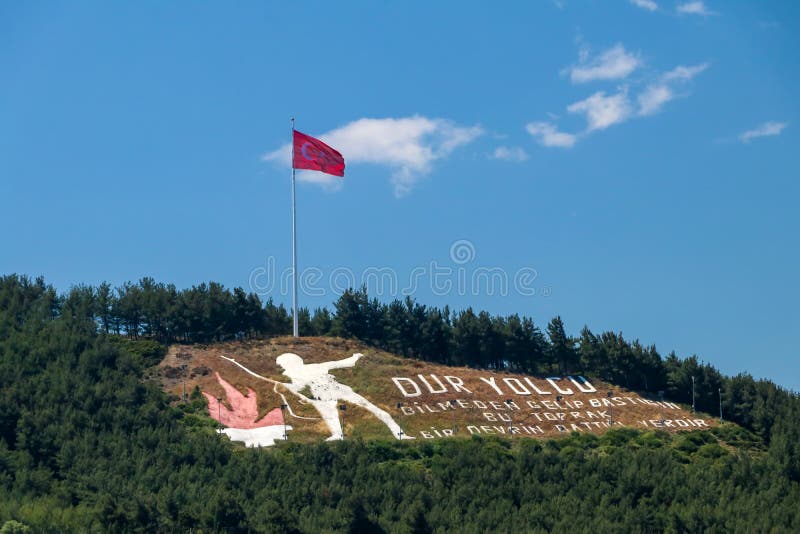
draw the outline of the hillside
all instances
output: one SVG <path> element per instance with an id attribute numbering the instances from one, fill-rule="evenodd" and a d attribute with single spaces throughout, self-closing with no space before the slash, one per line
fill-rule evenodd
<path id="1" fill-rule="evenodd" d="M 712 416 L 697 414 L 711 429 L 683 432 L 665 423 L 688 419 L 686 406 L 659 406 L 656 399 L 593 378 L 603 373 L 594 370 L 588 379 L 594 392 L 580 378 L 548 381 L 537 374 L 494 373 L 395 356 L 348 339 L 279 337 L 207 344 L 164 344 L 145 327 L 120 334 L 104 331 L 95 293 L 79 286 L 62 296 L 41 280 L 0 276 L 0 527 L 8 531 L 61 532 L 465 532 L 746 531 L 797 532 L 800 528 L 800 453 L 798 396 L 747 376 L 721 377 L 726 411 L 734 422 L 715 426 Z M 533 413 L 572 416 L 571 412 L 597 412 L 599 426 L 561 433 L 555 421 L 535 421 Z M 686 376 L 670 356 L 666 362 L 667 403 L 683 390 Z M 344 423 L 345 441 L 322 442 L 331 435 L 330 407 Z M 173 312 L 191 322 L 208 316 L 186 307 Z M 590 405 L 608 398 L 606 388 L 624 404 L 607 408 Z M 388 419 L 415 440 L 399 441 L 388 429 Z M 215 432 L 214 407 L 233 441 Z M 182 402 L 181 364 L 186 364 L 188 402 Z M 254 449 L 240 445 L 248 439 L 278 447 Z M 542 392 L 508 395 L 512 385 Z M 374 411 L 366 412 L 348 392 L 362 397 Z M 148 314 L 134 314 L 147 324 L 157 324 Z M 456 401 L 457 409 L 441 406 L 439 399 Z M 445 438 L 455 416 L 455 439 Z M 507 399 L 521 409 L 502 410 Z M 338 413 L 339 398 L 345 398 L 346 411 Z M 539 426 L 544 434 L 521 430 Z M 281 440 L 285 421 L 288 443 Z M 488 421 L 487 412 L 503 422 Z"/>
<path id="2" fill-rule="evenodd" d="M 446 366 L 400 357 L 367 346 L 355 341 L 335 338 L 302 338 L 280 337 L 261 341 L 220 343 L 208 345 L 172 345 L 158 368 L 163 385 L 169 393 L 180 398 L 184 387 L 182 366 L 186 366 L 186 388 L 189 393 L 197 388 L 207 395 L 209 416 L 223 421 L 225 427 L 251 428 L 264 417 L 270 425 L 281 426 L 275 433 L 276 439 L 284 439 L 283 422 L 292 429 L 285 433 L 290 441 L 305 442 L 342 437 L 337 428 L 334 436 L 314 404 L 318 402 L 308 386 L 303 390 L 293 391 L 283 368 L 275 362 L 282 354 L 292 353 L 301 357 L 304 364 L 345 361 L 345 366 L 330 371 L 337 383 L 351 388 L 353 392 L 390 416 L 387 424 L 344 394 L 333 401 L 344 424 L 344 437 L 436 439 L 477 435 L 498 435 L 504 437 L 555 437 L 573 432 L 602 433 L 611 427 L 669 431 L 706 430 L 718 426 L 718 420 L 704 414 L 692 414 L 691 410 L 652 394 L 634 392 L 600 380 L 568 375 L 564 377 L 540 377 Z M 235 420 L 236 404 L 256 398 L 256 408 L 247 421 Z M 364 354 L 356 363 L 346 361 L 354 354 Z M 239 392 L 224 389 L 225 381 Z"/>

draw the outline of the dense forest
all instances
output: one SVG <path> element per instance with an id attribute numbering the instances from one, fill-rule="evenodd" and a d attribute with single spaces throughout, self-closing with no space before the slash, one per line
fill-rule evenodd
<path id="1" fill-rule="evenodd" d="M 431 308 L 410 300 L 381 303 L 360 290 L 347 291 L 330 311 L 323 309 L 300 314 L 301 333 L 351 337 L 400 354 L 441 363 L 536 373 L 577 372 L 600 377 L 640 390 L 665 390 L 670 399 L 690 403 L 692 377 L 696 382 L 698 409 L 716 413 L 721 395 L 725 418 L 740 423 L 705 432 L 673 435 L 620 429 L 598 436 L 576 436 L 552 441 L 463 439 L 423 443 L 348 442 L 307 446 L 285 444 L 270 451 L 242 449 L 216 436 L 212 426 L 187 425 L 186 407 L 172 407 L 159 387 L 142 379 L 145 371 L 163 357 L 166 342 L 199 342 L 289 334 L 292 319 L 283 307 L 237 288 L 233 292 L 214 282 L 183 290 L 147 279 L 117 288 L 77 286 L 62 295 L 43 281 L 13 275 L 0 278 L 0 532 L 39 531 L 445 532 L 522 531 L 659 531 L 800 530 L 800 400 L 796 394 L 747 375 L 727 377 L 695 357 L 662 356 L 654 349 L 611 332 L 595 334 L 585 328 L 575 337 L 568 336 L 561 320 L 555 317 L 542 329 L 531 318 Z"/>

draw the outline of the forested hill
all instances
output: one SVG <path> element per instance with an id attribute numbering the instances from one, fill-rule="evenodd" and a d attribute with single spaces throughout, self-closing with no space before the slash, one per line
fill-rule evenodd
<path id="1" fill-rule="evenodd" d="M 472 310 L 454 311 L 426 306 L 409 298 L 386 304 L 368 297 L 364 290 L 345 291 L 331 309 L 299 310 L 301 336 L 332 336 L 353 339 L 394 354 L 433 363 L 543 376 L 575 374 L 593 377 L 630 389 L 653 395 L 660 391 L 671 401 L 691 405 L 694 377 L 696 410 L 718 415 L 720 395 L 724 417 L 752 430 L 769 441 L 774 426 L 796 397 L 768 380 L 756 380 L 744 373 L 729 378 L 694 355 L 680 359 L 673 351 L 664 356 L 654 347 L 614 332 L 595 333 L 584 327 L 576 337 L 570 336 L 559 316 L 544 324 L 522 315 L 498 316 Z M 39 293 L 50 303 L 52 316 L 67 315 L 85 320 L 92 330 L 101 334 L 118 334 L 128 338 L 156 340 L 161 343 L 206 343 L 233 340 L 261 339 L 291 334 L 292 320 L 285 307 L 238 288 L 232 291 L 214 282 L 184 290 L 146 278 L 114 288 L 105 283 L 96 288 L 80 285 L 60 296 L 42 280 L 32 280 L 11 276 L 4 279 L 4 285 L 19 291 Z"/>
<path id="2" fill-rule="evenodd" d="M 146 531 L 259 532 L 608 531 L 800 531 L 800 401 L 795 394 L 746 375 L 727 377 L 695 358 L 681 359 L 611 333 L 595 334 L 585 329 L 574 339 L 557 318 L 541 328 L 529 318 L 430 308 L 411 301 L 382 304 L 357 291 L 345 293 L 332 310 L 302 314 L 305 334 L 334 335 L 425 362 L 464 366 L 475 372 L 580 375 L 653 397 L 661 389 L 673 402 L 691 403 L 691 377 L 696 377 L 698 411 L 716 414 L 720 389 L 725 418 L 739 423 L 691 433 L 669 433 L 656 429 L 610 428 L 600 436 L 577 432 L 560 439 L 508 439 L 479 435 L 457 439 L 400 441 L 392 438 L 309 444 L 286 443 L 269 451 L 239 448 L 204 424 L 194 410 L 207 399 L 176 404 L 153 378 L 171 343 L 246 342 L 288 333 L 290 322 L 285 309 L 243 291 L 210 284 L 182 291 L 147 279 L 118 288 L 79 286 L 62 295 L 41 280 L 0 276 L 0 527 L 6 531 Z"/>

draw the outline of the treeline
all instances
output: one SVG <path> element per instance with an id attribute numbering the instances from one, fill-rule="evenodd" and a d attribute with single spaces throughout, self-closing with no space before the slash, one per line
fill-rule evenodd
<path id="1" fill-rule="evenodd" d="M 539 374 L 580 372 L 596 375 L 634 389 L 654 391 L 667 388 L 670 370 L 654 347 L 628 341 L 619 333 L 609 332 L 596 335 L 585 327 L 578 338 L 568 337 L 561 317 L 555 317 L 542 329 L 532 318 L 517 315 L 499 316 L 469 308 L 459 312 L 422 305 L 410 298 L 384 303 L 368 297 L 366 290 L 347 290 L 335 303 L 333 312 L 323 307 L 312 312 L 301 307 L 298 318 L 301 335 L 353 337 L 397 354 L 438 363 Z M 174 285 L 159 283 L 151 278 L 143 278 L 137 283 L 128 283 L 116 288 L 104 283 L 97 287 L 78 285 L 62 297 L 53 296 L 53 313 L 67 313 L 91 319 L 100 332 L 125 335 L 133 339 L 150 338 L 163 342 L 204 343 L 234 339 L 245 339 L 291 334 L 292 316 L 282 304 L 276 305 L 271 298 L 263 303 L 258 295 L 237 288 L 230 290 L 213 281 L 179 291 Z M 722 385 L 719 373 L 708 372 L 707 384 L 710 389 Z"/>
<path id="2" fill-rule="evenodd" d="M 766 383 L 740 377 L 721 380 L 744 405 L 767 405 L 772 418 L 767 447 L 756 454 L 721 446 L 710 432 L 672 436 L 662 433 L 611 430 L 602 437 L 576 436 L 556 441 L 443 440 L 435 443 L 324 443 L 312 446 L 285 445 L 273 451 L 242 450 L 215 435 L 211 426 L 189 426 L 194 418 L 171 406 L 163 390 L 142 379 L 146 370 L 163 358 L 164 347 L 141 330 L 108 336 L 83 287 L 61 296 L 42 280 L 0 276 L 0 528 L 16 533 L 30 527 L 37 532 L 143 532 L 166 531 L 230 532 L 325 532 L 648 531 L 800 531 L 800 423 L 797 397 Z M 666 359 L 666 385 L 682 383 Z M 343 328 L 338 305 L 329 328 Z M 728 444 L 736 444 L 724 426 L 718 435 Z M 697 370 L 681 362 L 680 373 L 693 373 Z M 580 340 L 564 342 L 580 353 Z M 425 357 L 408 347 L 408 355 Z"/>
<path id="3" fill-rule="evenodd" d="M 232 291 L 215 282 L 205 283 L 180 291 L 172 284 L 159 283 L 147 276 L 135 284 L 128 282 L 114 289 L 106 282 L 97 287 L 82 285 L 74 286 L 58 304 L 66 312 L 89 318 L 98 325 L 99 330 L 105 333 L 123 334 L 134 339 L 144 337 L 156 339 L 164 343 L 179 342 L 190 343 L 195 342 L 204 343 L 237 338 L 281 335 L 291 331 L 292 319 L 283 305 L 275 305 L 270 299 L 265 303 L 255 294 L 236 288 Z"/>

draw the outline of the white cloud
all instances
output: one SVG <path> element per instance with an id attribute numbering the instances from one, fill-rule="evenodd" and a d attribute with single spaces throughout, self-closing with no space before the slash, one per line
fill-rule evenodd
<path id="1" fill-rule="evenodd" d="M 670 87 L 664 84 L 650 85 L 640 94 L 638 95 L 639 115 L 650 115 L 660 111 L 663 105 L 674 98 L 674 94 Z"/>
<path id="2" fill-rule="evenodd" d="M 649 11 L 654 11 L 658 9 L 658 6 L 655 1 L 651 0 L 630 0 L 631 3 L 636 6 Z"/>
<path id="3" fill-rule="evenodd" d="M 569 105 L 567 109 L 569 113 L 580 113 L 585 114 L 587 122 L 587 131 L 601 130 L 605 129 L 614 124 L 622 122 L 628 119 L 632 113 L 632 108 L 628 99 L 626 90 L 623 90 L 614 95 L 606 96 L 604 91 L 597 92 L 586 99 Z"/>
<path id="4" fill-rule="evenodd" d="M 668 71 L 660 73 L 646 72 L 617 89 L 615 93 L 609 94 L 605 91 L 597 91 L 590 96 L 567 106 L 568 113 L 586 116 L 586 128 L 573 134 L 559 131 L 553 122 L 532 122 L 527 125 L 527 130 L 542 145 L 548 147 L 572 147 L 582 138 L 595 131 L 605 130 L 612 125 L 622 123 L 632 118 L 648 116 L 659 112 L 668 102 L 688 95 L 685 86 L 695 77 L 709 68 L 709 62 L 693 65 L 679 65 Z M 578 83 L 593 80 L 607 80 L 626 77 L 644 64 L 639 55 L 627 52 L 620 43 L 592 59 L 579 37 L 579 64 L 569 68 L 571 80 Z M 652 0 L 630 0 L 641 7 Z"/>
<path id="5" fill-rule="evenodd" d="M 496 159 L 517 162 L 521 162 L 528 159 L 528 155 L 525 150 L 520 147 L 513 147 L 499 146 L 494 151 L 492 155 L 492 159 Z"/>
<path id="6" fill-rule="evenodd" d="M 637 98 L 639 107 L 638 114 L 642 116 L 652 115 L 660 111 L 663 106 L 668 102 L 679 96 L 675 91 L 675 85 L 690 81 L 694 77 L 705 70 L 710 66 L 707 63 L 690 66 L 684 66 L 680 65 L 660 76 L 658 80 L 645 88 L 643 92 L 639 94 Z"/>
<path id="7" fill-rule="evenodd" d="M 628 53 L 621 44 L 617 44 L 592 60 L 589 60 L 586 50 L 581 50 L 579 64 L 571 67 L 570 72 L 570 78 L 573 83 L 583 83 L 596 80 L 608 80 L 625 78 L 643 63 L 638 56 Z"/>
<path id="8" fill-rule="evenodd" d="M 411 117 L 377 119 L 363 118 L 352 122 L 317 137 L 342 153 L 347 164 L 368 163 L 389 166 L 393 171 L 391 177 L 395 195 L 399 197 L 409 192 L 420 178 L 430 172 L 435 161 L 445 158 L 458 147 L 468 144 L 484 133 L 480 126 L 460 126 L 445 119 L 413 116 Z M 263 156 L 263 160 L 280 162 L 289 166 L 291 148 L 288 143 L 282 147 Z M 339 179 L 325 174 L 311 172 L 298 175 L 299 180 L 328 184 Z"/>
<path id="9" fill-rule="evenodd" d="M 526 129 L 530 135 L 536 138 L 541 145 L 548 147 L 553 147 L 570 148 L 576 143 L 577 139 L 576 135 L 558 131 L 555 125 L 547 122 L 533 122 L 526 125 Z"/>
<path id="10" fill-rule="evenodd" d="M 688 1 L 690 2 L 685 2 L 677 6 L 677 12 L 680 14 L 687 14 L 704 16 L 708 16 L 716 14 L 716 13 L 708 9 L 708 8 L 703 1 Z"/>
<path id="11" fill-rule="evenodd" d="M 768 136 L 775 136 L 780 135 L 783 130 L 788 126 L 788 123 L 782 122 L 769 121 L 764 123 L 753 129 L 743 132 L 739 137 L 740 141 L 747 143 L 756 138 Z"/>
<path id="12" fill-rule="evenodd" d="M 341 189 L 343 185 L 343 180 L 344 179 L 320 172 L 306 170 L 297 170 L 296 178 L 300 182 L 315 184 L 320 186 L 327 191 L 337 191 Z M 286 165 L 289 166 L 288 157 L 287 159 Z"/>
<path id="13" fill-rule="evenodd" d="M 688 81 L 695 77 L 698 74 L 704 72 L 709 66 L 709 62 L 692 66 L 678 66 L 672 70 L 664 74 L 661 78 L 665 81 Z"/>

